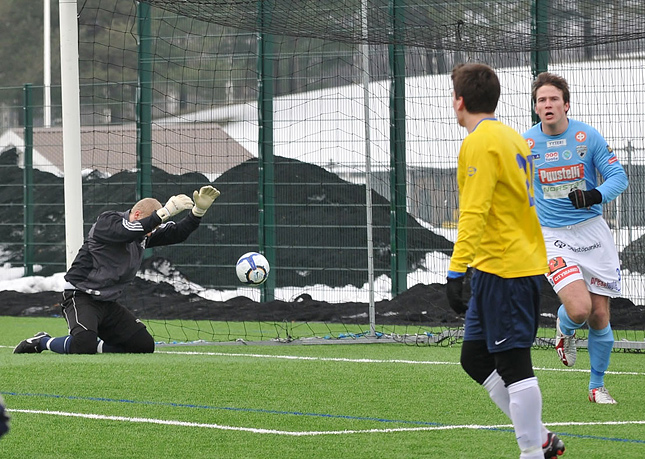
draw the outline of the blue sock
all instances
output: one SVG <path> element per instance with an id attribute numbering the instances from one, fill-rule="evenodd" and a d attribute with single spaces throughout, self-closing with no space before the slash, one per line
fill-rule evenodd
<path id="1" fill-rule="evenodd" d="M 610 325 L 598 331 L 589 327 L 588 348 L 591 367 L 591 373 L 589 385 L 589 389 L 601 387 L 604 385 L 604 375 L 609 365 L 614 339 L 613 333 Z"/>
<path id="2" fill-rule="evenodd" d="M 37 344 L 37 349 L 41 351 L 46 350 L 48 350 L 47 343 L 54 338 L 50 338 L 52 337 L 47 338 L 43 337 L 45 338 L 41 338 L 39 342 Z"/>
<path id="3" fill-rule="evenodd" d="M 68 335 L 63 337 L 52 338 L 47 341 L 45 349 L 51 350 L 53 352 L 61 354 L 68 354 L 72 336 Z"/>
<path id="4" fill-rule="evenodd" d="M 562 332 L 566 335 L 573 335 L 573 333 L 584 325 L 584 322 L 580 324 L 573 322 L 569 317 L 564 306 L 560 305 L 558 312 L 558 317 L 560 320 L 560 328 Z"/>

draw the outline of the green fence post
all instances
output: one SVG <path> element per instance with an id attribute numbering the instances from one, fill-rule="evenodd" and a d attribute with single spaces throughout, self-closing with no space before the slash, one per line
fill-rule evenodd
<path id="1" fill-rule="evenodd" d="M 264 33 L 264 24 L 270 21 L 270 13 L 273 2 L 259 1 L 258 6 L 259 10 L 258 19 L 260 21 L 258 37 L 258 154 L 259 180 L 258 206 L 259 214 L 258 237 L 259 250 L 263 252 L 270 265 L 275 268 L 275 246 L 276 242 L 275 231 L 275 188 L 273 130 L 273 103 L 274 89 L 272 46 L 272 37 Z M 261 296 L 261 302 L 274 300 L 277 270 L 274 269 L 262 287 Z"/>
<path id="2" fill-rule="evenodd" d="M 34 218 L 33 199 L 33 118 L 32 95 L 32 84 L 25 84 L 24 87 L 24 137 L 25 143 L 24 147 L 23 176 L 23 188 L 24 196 L 23 200 L 24 222 L 23 226 L 24 234 L 23 241 L 24 273 L 25 276 L 32 276 L 34 273 L 33 269 L 34 259 L 34 233 L 33 222 Z"/>
<path id="3" fill-rule="evenodd" d="M 138 73 L 139 77 L 138 86 L 137 111 L 137 199 L 152 196 L 152 181 L 151 177 L 152 171 L 152 62 L 153 58 L 151 50 L 152 46 L 151 28 L 150 5 L 144 2 L 138 2 L 137 9 L 138 41 Z"/>
<path id="4" fill-rule="evenodd" d="M 404 11 L 403 0 L 390 0 L 390 7 L 394 37 L 394 43 L 389 45 L 389 61 L 391 77 L 390 106 L 390 187 L 391 265 L 392 295 L 395 296 L 407 289 L 407 200 L 406 177 L 406 155 L 405 66 L 405 48 L 397 38 L 403 35 L 404 21 Z"/>

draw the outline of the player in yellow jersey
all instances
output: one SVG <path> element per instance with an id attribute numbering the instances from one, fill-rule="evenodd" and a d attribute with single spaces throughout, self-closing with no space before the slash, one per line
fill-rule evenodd
<path id="1" fill-rule="evenodd" d="M 521 459 L 538 459 L 556 457 L 564 452 L 564 443 L 545 428 L 541 420 L 542 402 L 541 392 L 532 368 L 531 349 L 538 327 L 541 282 L 547 270 L 546 250 L 534 204 L 532 155 L 522 136 L 496 119 L 494 114 L 500 96 L 500 85 L 496 73 L 487 65 L 471 63 L 456 66 L 452 71 L 453 91 L 453 107 L 458 123 L 469 131 L 460 148 L 457 171 L 459 194 L 459 211 L 458 234 L 448 272 L 447 293 L 450 306 L 458 313 L 465 313 L 465 332 L 460 363 L 467 374 L 486 389 L 494 402 L 511 420 L 514 426 Z M 464 278 L 468 266 L 473 268 L 471 287 L 472 295 L 466 307 L 462 295 Z"/>

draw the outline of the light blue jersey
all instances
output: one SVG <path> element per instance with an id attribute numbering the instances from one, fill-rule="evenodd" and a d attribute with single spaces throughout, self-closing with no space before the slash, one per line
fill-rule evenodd
<path id="1" fill-rule="evenodd" d="M 625 172 L 614 153 L 600 133 L 591 126 L 576 120 L 570 119 L 566 132 L 556 136 L 545 135 L 542 130 L 542 123 L 537 124 L 523 134 L 533 154 L 535 171 L 534 188 L 536 207 L 541 226 L 555 228 L 576 224 L 602 214 L 602 204 L 596 204 L 589 208 L 575 209 L 567 196 L 574 189 L 589 190 L 596 188 L 602 195 L 602 203 L 611 202 L 628 187 L 628 180 Z M 605 182 L 598 186 L 598 172 Z"/>

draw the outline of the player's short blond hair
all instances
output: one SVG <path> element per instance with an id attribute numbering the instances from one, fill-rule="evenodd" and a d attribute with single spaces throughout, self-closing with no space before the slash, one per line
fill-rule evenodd
<path id="1" fill-rule="evenodd" d="M 141 218 L 145 218 L 149 216 L 154 212 L 162 207 L 161 203 L 157 199 L 153 198 L 143 198 L 134 205 L 130 213 L 134 213 L 138 211 L 141 213 Z"/>

